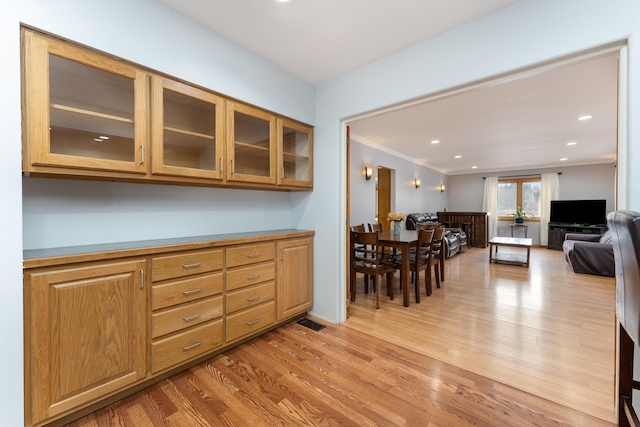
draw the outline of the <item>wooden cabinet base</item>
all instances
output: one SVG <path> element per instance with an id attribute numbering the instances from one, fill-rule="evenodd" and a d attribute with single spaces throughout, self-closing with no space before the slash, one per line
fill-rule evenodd
<path id="1" fill-rule="evenodd" d="M 193 365 L 305 314 L 311 308 L 312 266 L 304 264 L 311 261 L 313 231 L 281 230 L 211 242 L 210 246 L 200 240 L 175 246 L 146 247 L 112 252 L 80 252 L 73 255 L 50 255 L 40 252 L 38 257 L 25 256 L 24 286 L 25 290 L 25 422 L 26 426 L 62 425 Z"/>

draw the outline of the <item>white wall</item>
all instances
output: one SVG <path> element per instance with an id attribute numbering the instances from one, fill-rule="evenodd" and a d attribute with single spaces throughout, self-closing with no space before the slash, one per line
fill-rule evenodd
<path id="1" fill-rule="evenodd" d="M 522 0 L 516 4 L 454 30 L 336 78 L 319 86 L 317 92 L 316 141 L 315 160 L 318 164 L 335 165 L 340 172 L 345 170 L 344 132 L 341 121 L 388 106 L 533 65 L 628 38 L 629 42 L 628 158 L 622 159 L 629 172 L 625 184 L 628 188 L 628 206 L 619 207 L 640 209 L 640 187 L 631 183 L 640 182 L 640 169 L 630 167 L 640 161 L 638 134 L 640 130 L 640 116 L 637 111 L 640 100 L 640 46 L 637 42 L 640 32 L 640 3 L 634 0 L 603 2 L 599 0 Z M 344 244 L 345 234 L 345 177 L 343 173 L 325 175 L 306 205 L 306 214 L 300 221 L 303 227 L 317 224 L 316 252 L 325 255 L 316 257 L 315 268 L 323 273 L 316 277 L 315 287 L 326 289 L 322 295 L 316 295 L 315 310 L 327 318 L 340 321 L 346 317 L 344 304 L 346 267 Z M 326 206 L 335 206 L 338 211 L 330 210 Z"/>
<path id="2" fill-rule="evenodd" d="M 629 141 L 627 158 L 619 160 L 627 166 L 628 205 L 619 207 L 640 210 L 640 187 L 631 183 L 640 182 L 640 169 L 630 167 L 640 163 L 640 113 L 640 46 L 637 42 L 640 32 L 640 2 L 633 0 L 606 2 L 599 0 L 524 0 L 479 20 L 366 66 L 314 88 L 150 0 L 57 0 L 5 0 L 0 3 L 0 44 L 3 54 L 3 89 L 0 105 L 3 121 L 3 154 L 0 158 L 3 202 L 3 238 L 0 243 L 4 291 L 0 304 L 2 327 L 0 362 L 6 370 L 0 390 L 0 425 L 20 425 L 22 418 L 22 311 L 21 307 L 22 193 L 20 174 L 20 130 L 18 25 L 21 21 L 207 87 L 315 125 L 315 184 L 313 192 L 292 193 L 289 197 L 292 210 L 291 226 L 316 230 L 314 265 L 314 314 L 336 322 L 344 319 L 345 311 L 345 159 L 343 120 L 376 109 L 629 37 Z M 211 190 L 211 196 L 218 198 L 221 206 L 226 204 L 225 190 Z M 136 191 L 115 186 L 107 189 L 125 193 Z M 54 219 L 61 225 L 74 229 L 65 219 Z M 115 23 L 118 31 L 105 31 L 104 27 Z M 71 205 L 69 209 L 82 211 L 83 205 Z M 243 211 L 233 199 L 231 205 Z M 139 195 L 149 186 L 140 186 Z"/>
<path id="3" fill-rule="evenodd" d="M 561 172 L 559 176 L 560 188 L 560 199 L 567 200 L 596 199 L 605 199 L 607 203 L 607 213 L 615 209 L 615 178 L 616 168 L 613 163 L 606 164 L 560 167 L 545 169 L 536 169 L 473 174 L 453 175 L 448 178 L 451 191 L 449 196 L 451 211 L 481 211 L 483 206 L 484 182 L 483 176 L 506 176 L 529 175 L 546 173 Z M 528 237 L 532 238 L 534 245 L 540 245 L 540 232 L 539 223 L 528 222 Z M 498 224 L 497 236 L 510 236 L 510 223 L 501 220 Z"/>
<path id="4" fill-rule="evenodd" d="M 3 296 L 0 300 L 1 342 L 0 363 L 5 369 L 0 388 L 0 426 L 19 426 L 23 421 L 22 250 L 31 248 L 214 233 L 299 227 L 295 214 L 297 207 L 309 195 L 296 195 L 296 205 L 289 193 L 99 182 L 21 178 L 20 71 L 19 28 L 22 23 L 118 56 L 131 61 L 310 124 L 315 121 L 315 87 L 152 0 L 58 0 L 2 0 L 0 4 L 0 47 L 3 54 L 1 111 L 3 120 L 3 154 L 0 158 L 2 189 L 0 260 L 3 273 Z"/>
<path id="5" fill-rule="evenodd" d="M 439 188 L 442 183 L 447 185 L 447 176 L 426 167 L 398 157 L 366 144 L 362 144 L 352 137 L 351 142 L 351 219 L 351 225 L 375 223 L 376 204 L 375 173 L 377 165 L 395 170 L 395 183 L 393 191 L 395 195 L 395 202 L 398 207 L 398 211 L 406 214 L 420 212 L 435 212 L 440 211 L 447 207 L 447 197 L 450 192 L 441 193 Z M 370 180 L 365 179 L 363 171 L 366 164 L 374 168 L 374 177 Z M 415 188 L 414 179 L 420 177 L 421 184 L 419 188 Z M 394 205 L 391 210 L 396 210 Z"/>
<path id="6" fill-rule="evenodd" d="M 23 351 L 22 294 L 22 253 L 21 178 L 20 118 L 19 49 L 19 33 L 16 25 L 17 17 L 12 5 L 0 2 L 0 50 L 3 56 L 3 65 L 0 69 L 0 75 L 4 83 L 0 90 L 0 115 L 3 125 L 0 162 L 0 196 L 2 208 L 0 210 L 0 261 L 2 296 L 0 300 L 0 341 L 0 364 L 3 368 L 2 382 L 0 384 L 0 426 L 21 426 L 23 418 Z"/>

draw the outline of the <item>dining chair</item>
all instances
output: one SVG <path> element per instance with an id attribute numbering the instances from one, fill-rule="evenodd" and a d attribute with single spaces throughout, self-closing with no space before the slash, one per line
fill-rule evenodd
<path id="1" fill-rule="evenodd" d="M 434 229 L 418 230 L 418 238 L 416 246 L 409 251 L 409 269 L 412 275 L 412 279 L 414 282 L 416 303 L 420 303 L 419 278 L 420 272 L 428 269 L 430 265 L 429 260 L 431 256 L 431 246 L 435 232 Z M 425 285 L 427 296 L 431 296 L 431 275 L 426 273 L 425 274 Z M 401 259 L 395 260 L 396 268 L 400 268 L 401 264 Z M 402 278 L 402 271 L 401 273 L 401 280 Z"/>
<path id="2" fill-rule="evenodd" d="M 442 255 L 443 253 L 443 243 L 445 228 L 441 227 L 433 229 L 434 233 L 431 245 L 431 250 L 426 274 L 431 275 L 431 267 L 435 267 L 434 268 L 437 289 L 440 288 L 441 277 L 440 276 L 441 268 L 444 268 Z M 431 294 L 432 289 L 430 277 L 426 284 L 427 288 L 427 295 Z"/>
<path id="3" fill-rule="evenodd" d="M 373 277 L 373 285 L 376 295 L 376 308 L 379 308 L 379 301 L 380 287 L 378 281 L 380 275 L 386 274 L 387 286 L 393 286 L 393 278 L 394 266 L 392 262 L 385 257 L 382 252 L 382 248 L 378 242 L 378 232 L 362 232 L 350 231 L 350 272 L 351 294 L 351 301 L 355 301 L 356 293 L 356 273 L 362 273 Z"/>
<path id="4" fill-rule="evenodd" d="M 617 357 L 618 403 L 618 426 L 636 426 L 640 425 L 633 403 L 633 390 L 640 390 L 640 384 L 634 380 L 634 354 L 635 348 L 640 342 L 640 213 L 631 211 L 619 210 L 608 214 L 607 221 L 611 234 L 614 256 L 616 287 L 616 313 L 619 333 Z"/>
<path id="5" fill-rule="evenodd" d="M 366 232 L 367 230 L 365 225 L 364 223 L 362 224 L 354 225 L 350 227 L 351 232 L 352 231 L 361 232 Z M 369 294 L 369 275 L 365 274 L 364 277 L 364 286 L 365 294 Z"/>
<path id="6" fill-rule="evenodd" d="M 445 251 L 445 238 L 447 230 L 445 226 L 440 223 L 435 224 L 416 224 L 416 230 L 425 229 L 436 229 L 440 228 L 443 229 L 443 234 L 442 239 L 438 239 L 440 247 L 439 264 L 438 266 L 439 270 L 439 282 L 443 282 L 445 280 L 444 267 L 445 260 L 446 256 Z M 440 284 L 438 282 L 438 288 L 440 288 Z M 434 235 L 434 242 L 436 239 Z"/>
<path id="7" fill-rule="evenodd" d="M 382 249 L 384 254 L 389 260 L 394 261 L 397 256 L 398 258 L 401 254 L 401 251 L 395 248 L 390 248 L 386 247 Z M 373 224 L 369 222 L 368 227 L 370 232 L 382 232 L 384 229 L 382 224 L 378 222 Z"/>

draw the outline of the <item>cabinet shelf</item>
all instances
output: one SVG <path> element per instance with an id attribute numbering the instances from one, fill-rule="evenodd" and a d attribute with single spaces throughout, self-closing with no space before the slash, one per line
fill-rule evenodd
<path id="1" fill-rule="evenodd" d="M 239 141 L 235 141 L 236 149 L 256 150 L 258 151 L 269 152 L 271 148 L 244 142 Z"/>
<path id="2" fill-rule="evenodd" d="M 306 160 L 310 159 L 308 155 L 295 154 L 297 153 L 284 152 L 283 155 L 283 160 L 286 162 L 294 162 L 299 161 Z"/>
<path id="3" fill-rule="evenodd" d="M 51 106 L 52 109 L 61 110 L 70 112 L 80 114 L 118 121 L 129 123 L 134 123 L 133 119 L 116 115 L 98 112 L 86 109 L 69 106 L 60 104 L 52 103 Z"/>
<path id="4" fill-rule="evenodd" d="M 168 131 L 181 134 L 195 137 L 202 138 L 210 140 L 214 140 L 216 138 L 212 135 L 204 134 L 202 133 L 185 130 L 172 127 L 167 127 L 166 125 L 163 129 L 166 131 Z"/>

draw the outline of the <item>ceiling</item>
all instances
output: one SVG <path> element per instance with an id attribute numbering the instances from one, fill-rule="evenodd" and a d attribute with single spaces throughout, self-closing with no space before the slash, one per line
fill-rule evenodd
<path id="1" fill-rule="evenodd" d="M 528 72 L 525 76 L 483 86 L 350 122 L 352 138 L 450 175 L 460 174 L 614 162 L 616 153 L 617 57 L 615 53 L 556 67 L 546 72 Z M 519 0 L 393 0 L 293 0 L 288 3 L 279 3 L 274 0 L 156 0 L 311 83 L 318 84 L 510 5 Z M 592 115 L 592 120 L 578 121 L 578 116 Z M 430 144 L 436 138 L 440 144 Z"/>
<path id="2" fill-rule="evenodd" d="M 353 139 L 440 171 L 448 175 L 609 163 L 616 161 L 617 113 L 617 77 L 618 53 L 612 52 L 601 56 L 564 65 L 554 69 L 537 73 L 530 71 L 523 77 L 512 76 L 505 82 L 484 85 L 461 92 L 348 123 Z M 577 120 L 584 115 L 593 116 L 588 120 Z M 441 142 L 432 145 L 433 139 Z"/>

